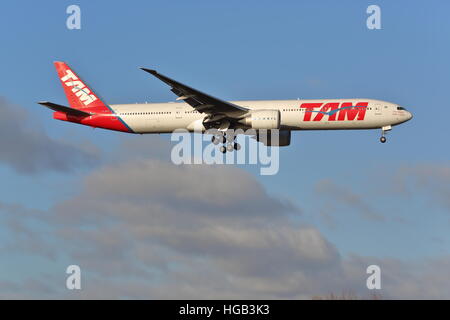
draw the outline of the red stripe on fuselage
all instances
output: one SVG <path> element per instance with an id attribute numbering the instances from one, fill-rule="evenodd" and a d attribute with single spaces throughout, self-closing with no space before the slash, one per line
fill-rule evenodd
<path id="1" fill-rule="evenodd" d="M 87 117 L 81 117 L 71 116 L 61 112 L 54 112 L 53 117 L 58 120 L 67 121 L 89 126 L 96 128 L 100 128 L 124 132 L 132 132 L 127 126 L 123 124 L 121 120 L 118 117 L 111 114 L 98 114 Z"/>

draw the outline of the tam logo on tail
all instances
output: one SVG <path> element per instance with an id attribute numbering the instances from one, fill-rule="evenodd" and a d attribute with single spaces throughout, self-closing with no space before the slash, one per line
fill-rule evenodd
<path id="1" fill-rule="evenodd" d="M 76 74 L 76 72 L 65 63 L 57 60 L 54 64 L 58 75 L 58 79 L 60 80 L 70 107 L 79 110 L 89 109 L 89 112 L 110 114 L 111 112 L 107 105 L 103 103 L 99 97 L 86 82 L 82 80 L 80 76 Z"/>
<path id="2" fill-rule="evenodd" d="M 81 81 L 79 79 L 70 69 L 67 69 L 66 71 L 65 69 L 66 75 L 60 78 L 63 83 L 68 87 L 72 87 L 72 91 L 79 99 L 85 106 L 87 106 L 91 103 L 98 99 L 97 98 L 94 94 L 91 94 L 91 92 L 87 86 Z"/>

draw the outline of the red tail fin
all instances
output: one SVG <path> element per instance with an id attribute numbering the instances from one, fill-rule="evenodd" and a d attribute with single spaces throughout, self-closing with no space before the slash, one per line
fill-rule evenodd
<path id="1" fill-rule="evenodd" d="M 98 113 L 111 113 L 111 111 L 87 85 L 76 74 L 65 62 L 54 62 L 57 72 L 63 87 L 70 106 L 75 109 Z"/>

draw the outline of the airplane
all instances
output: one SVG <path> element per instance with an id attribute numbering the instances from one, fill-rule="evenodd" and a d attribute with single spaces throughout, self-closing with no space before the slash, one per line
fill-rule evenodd
<path id="1" fill-rule="evenodd" d="M 140 68 L 167 84 L 180 102 L 133 104 L 106 104 L 66 63 L 57 61 L 55 66 L 70 107 L 46 101 L 37 102 L 53 110 L 53 119 L 76 123 L 92 127 L 137 134 L 169 133 L 182 128 L 192 132 L 200 132 L 207 133 L 211 130 L 215 130 L 211 142 L 217 145 L 222 144 L 219 149 L 223 153 L 239 150 L 240 146 L 231 132 L 236 129 L 249 130 L 256 134 L 251 137 L 269 146 L 289 146 L 291 141 L 291 131 L 314 130 L 334 130 L 381 129 L 380 143 L 386 143 L 385 133 L 395 126 L 412 119 L 413 115 L 403 107 L 397 104 L 380 100 L 368 99 L 333 99 L 303 100 L 225 101 L 202 92 L 170 78 L 152 69 Z M 278 130 L 278 139 L 263 139 L 259 132 L 268 132 Z"/>

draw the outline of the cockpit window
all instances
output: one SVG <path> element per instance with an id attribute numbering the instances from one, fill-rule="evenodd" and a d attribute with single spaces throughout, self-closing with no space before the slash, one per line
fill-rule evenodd
<path id="1" fill-rule="evenodd" d="M 397 110 L 407 110 L 405 108 L 399 106 L 398 105 Z"/>

